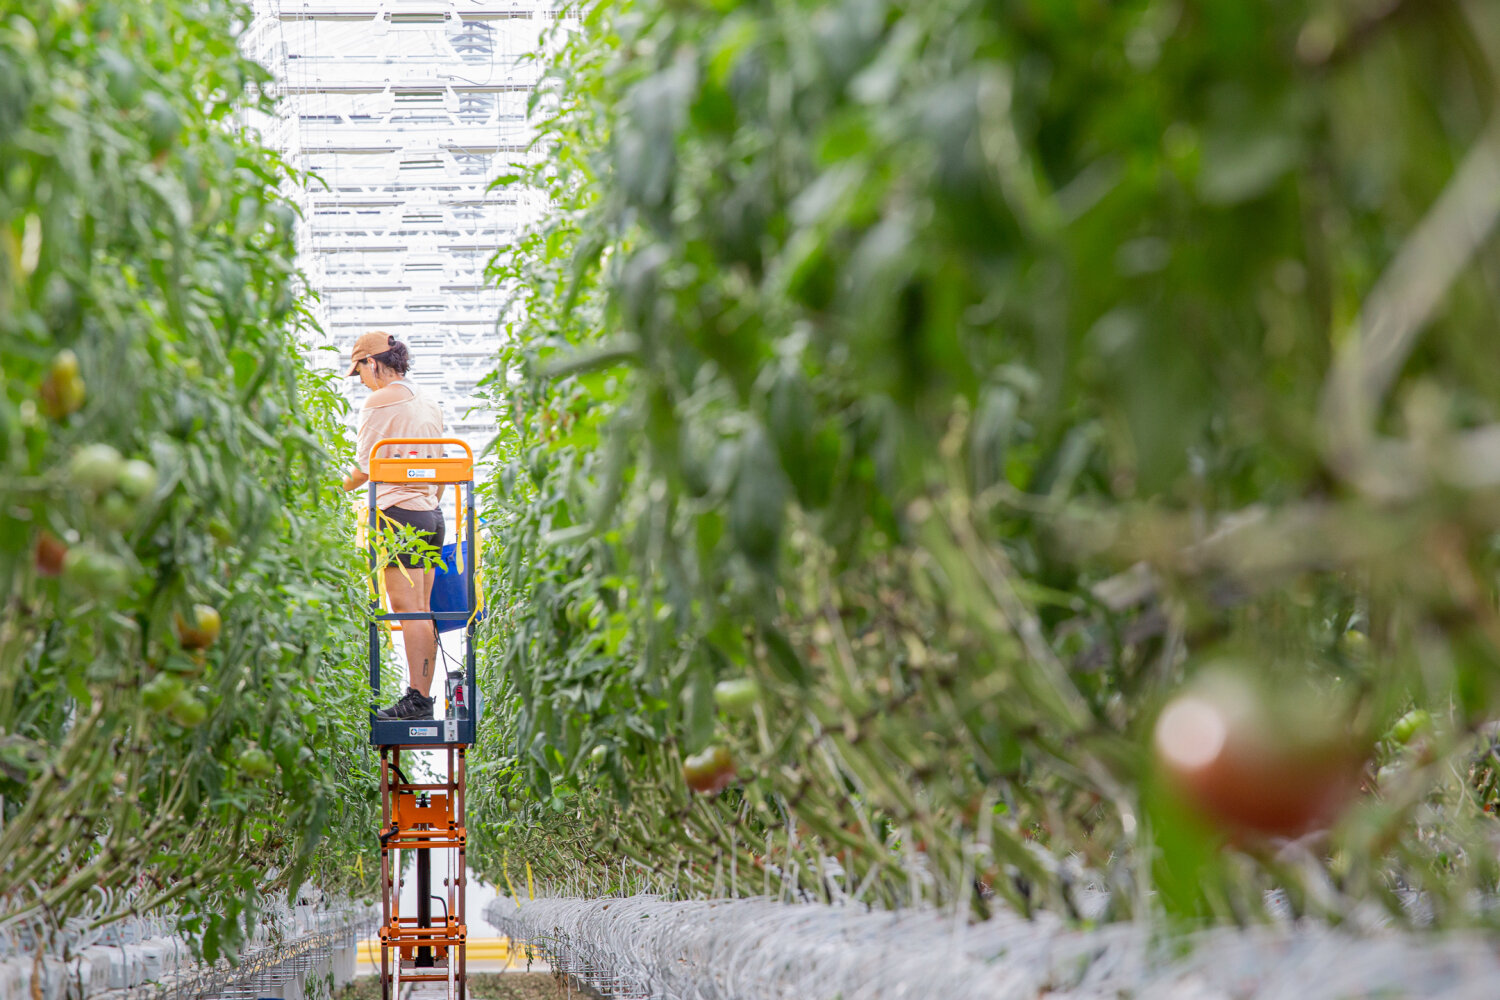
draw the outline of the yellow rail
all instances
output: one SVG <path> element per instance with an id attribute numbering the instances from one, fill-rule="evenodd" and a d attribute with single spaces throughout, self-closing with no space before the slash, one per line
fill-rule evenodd
<path id="1" fill-rule="evenodd" d="M 483 938 L 467 940 L 467 961 L 471 963 L 478 962 L 505 962 L 512 965 L 525 963 L 524 949 L 513 950 L 509 938 Z M 358 961 L 362 964 L 371 962 L 378 972 L 381 959 L 379 938 L 367 938 L 359 942 Z"/>

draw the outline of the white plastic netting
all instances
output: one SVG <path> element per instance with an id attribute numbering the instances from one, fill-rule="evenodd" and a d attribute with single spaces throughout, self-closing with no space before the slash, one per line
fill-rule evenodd
<path id="1" fill-rule="evenodd" d="M 784 903 L 762 899 L 678 902 L 645 895 L 624 898 L 496 900 L 485 910 L 486 920 L 515 941 L 532 945 L 559 972 L 573 975 L 607 996 L 635 1000 L 919 1000 L 1038 1000 L 1115 1000 L 1150 997 L 1165 1000 L 1304 1000 L 1417 997 L 1427 1000 L 1490 1000 L 1500 994 L 1500 963 L 1495 942 L 1475 933 L 1428 935 L 1393 931 L 1354 935 L 1309 920 L 1248 929 L 1221 929 L 1164 939 L 1139 926 L 1120 924 L 1080 930 L 1044 913 L 1032 922 L 1007 913 L 975 925 L 932 911 L 881 912 L 856 907 Z"/>

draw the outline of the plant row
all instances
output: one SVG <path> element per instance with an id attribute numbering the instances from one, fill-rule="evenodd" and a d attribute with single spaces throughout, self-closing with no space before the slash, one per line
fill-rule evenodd
<path id="1" fill-rule="evenodd" d="M 505 350 L 486 388 L 502 418 L 489 551 L 508 611 L 491 628 L 486 660 L 496 708 L 474 797 L 483 867 L 498 881 L 528 865 L 554 886 L 953 902 L 984 913 L 999 901 L 1076 913 L 1081 883 L 1107 888 L 1113 916 L 1159 907 L 1187 919 L 1246 920 L 1279 885 L 1295 907 L 1342 913 L 1409 887 L 1427 890 L 1440 919 L 1462 920 L 1468 891 L 1492 886 L 1494 772 L 1486 728 L 1496 709 L 1495 468 L 1483 431 L 1495 419 L 1500 360 L 1483 342 L 1497 320 L 1491 197 L 1500 24 L 1482 4 L 897 2 L 743 4 L 597 1 L 548 43 L 548 72 L 531 101 L 538 156 L 508 182 L 544 191 L 551 211 L 497 257 L 495 280 L 511 291 Z"/>
<path id="2" fill-rule="evenodd" d="M 183 5 L 127 0 L 85 4 L 0 2 L 0 581 L 0 927 L 37 940 L 137 913 L 179 912 L 210 960 L 245 939 L 258 895 L 315 878 L 326 890 L 367 889 L 361 852 L 374 825 L 372 762 L 364 744 L 359 632 L 366 600 L 347 509 L 337 496 L 344 402 L 298 355 L 309 320 L 299 299 L 292 235 L 297 215 L 279 193 L 289 176 L 284 164 L 239 128 L 239 110 L 268 76 L 237 51 L 233 33 L 246 11 L 224 0 Z"/>

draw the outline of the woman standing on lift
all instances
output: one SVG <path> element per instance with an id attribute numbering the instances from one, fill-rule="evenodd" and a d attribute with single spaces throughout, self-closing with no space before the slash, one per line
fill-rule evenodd
<path id="1" fill-rule="evenodd" d="M 361 411 L 358 431 L 356 465 L 343 480 L 344 489 L 353 491 L 368 483 L 371 452 L 378 441 L 389 438 L 442 438 L 443 422 L 441 408 L 405 379 L 411 363 L 407 346 L 382 331 L 363 333 L 354 343 L 350 376 L 358 375 L 363 385 L 372 390 Z M 407 620 L 401 624 L 411 683 L 404 696 L 391 706 L 376 712 L 379 719 L 432 719 L 434 700 L 430 693 L 436 669 L 437 631 L 432 621 Z M 376 484 L 376 504 L 384 520 L 411 527 L 425 543 L 441 551 L 446 529 L 439 503 L 443 487 L 406 483 Z M 411 554 L 399 554 L 396 563 L 382 568 L 392 613 L 429 611 L 435 571 L 418 565 Z M 386 446 L 380 458 L 395 458 L 402 449 L 423 458 L 439 457 L 442 449 L 437 445 Z"/>

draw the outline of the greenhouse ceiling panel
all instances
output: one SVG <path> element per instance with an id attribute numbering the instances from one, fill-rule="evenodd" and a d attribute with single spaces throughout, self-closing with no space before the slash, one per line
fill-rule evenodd
<path id="1" fill-rule="evenodd" d="M 316 296 L 315 314 L 333 351 L 313 351 L 318 363 L 332 368 L 359 332 L 384 329 L 409 344 L 414 360 L 412 378 L 443 400 L 449 430 L 481 445 L 493 431 L 493 422 L 468 416 L 476 382 L 494 366 L 502 290 L 486 277 L 486 265 L 526 220 L 529 205 L 509 191 L 489 190 L 490 182 L 524 157 L 530 135 L 525 122 L 526 98 L 535 81 L 534 66 L 523 59 L 557 16 L 551 5 L 478 3 L 344 3 L 307 0 L 253 0 L 253 18 L 241 44 L 277 78 L 278 117 L 250 116 L 250 120 L 308 181 L 288 192 L 303 212 L 299 232 L 300 264 Z M 346 389 L 356 404 L 366 391 L 350 378 Z"/>

